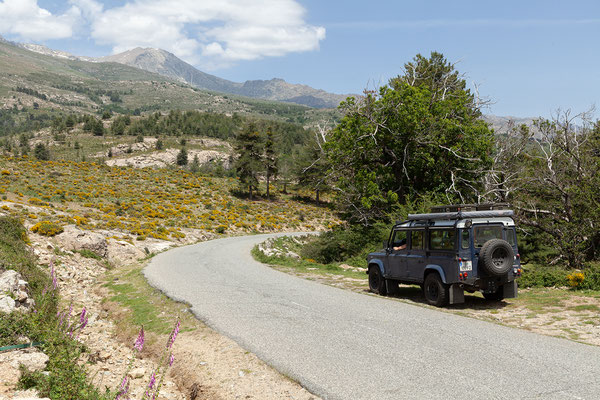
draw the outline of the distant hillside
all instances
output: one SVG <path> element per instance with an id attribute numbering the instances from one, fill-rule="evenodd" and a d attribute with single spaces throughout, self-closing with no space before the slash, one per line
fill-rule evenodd
<path id="1" fill-rule="evenodd" d="M 229 114 L 252 115 L 311 126 L 318 122 L 326 121 L 332 123 L 339 119 L 340 113 L 336 110 L 318 110 L 295 104 L 254 99 L 237 95 L 230 95 L 197 89 L 168 77 L 115 62 L 90 62 L 74 59 L 67 53 L 57 53 L 42 46 L 31 47 L 35 52 L 0 38 L 0 115 L 3 110 L 37 112 L 48 110 L 55 112 L 100 113 L 105 110 L 122 113 L 138 113 L 178 109 L 183 110 L 196 110 Z"/>
<path id="2" fill-rule="evenodd" d="M 136 67 L 148 71 L 157 73 L 189 84 L 198 88 L 262 99 L 291 102 L 317 108 L 334 108 L 348 96 L 329 93 L 322 90 L 315 89 L 306 85 L 292 84 L 288 83 L 282 79 L 260 80 L 252 80 L 241 83 L 229 81 L 200 71 L 165 50 L 150 48 L 137 48 L 115 55 L 99 58 L 98 61 L 112 61 Z"/>

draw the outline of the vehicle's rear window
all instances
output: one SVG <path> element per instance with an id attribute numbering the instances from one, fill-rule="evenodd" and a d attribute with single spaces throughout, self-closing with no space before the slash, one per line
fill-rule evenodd
<path id="1" fill-rule="evenodd" d="M 509 230 L 508 228 L 506 232 L 507 236 L 507 240 L 510 245 L 514 247 L 515 245 L 516 247 L 516 233 L 514 228 L 510 228 Z"/>
<path id="2" fill-rule="evenodd" d="M 429 237 L 430 241 L 429 246 L 431 250 L 450 250 L 454 249 L 455 241 L 455 229 L 431 229 L 429 232 Z"/>
<path id="3" fill-rule="evenodd" d="M 483 246 L 484 243 L 492 239 L 502 239 L 502 226 L 474 226 L 474 246 L 479 248 Z"/>

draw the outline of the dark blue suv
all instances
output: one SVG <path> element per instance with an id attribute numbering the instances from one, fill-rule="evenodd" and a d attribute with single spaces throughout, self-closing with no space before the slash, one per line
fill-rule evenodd
<path id="1" fill-rule="evenodd" d="M 499 300 L 517 296 L 517 277 L 521 275 L 520 259 L 517 244 L 513 211 L 506 209 L 506 204 L 482 204 L 478 205 L 459 205 L 436 207 L 428 214 L 411 214 L 406 221 L 396 223 L 393 227 L 383 249 L 369 254 L 367 258 L 370 291 L 383 295 L 392 294 L 397 291 L 399 283 L 421 285 L 427 302 L 436 306 L 464 303 L 464 290 L 470 292 L 481 291 L 486 299 Z"/>

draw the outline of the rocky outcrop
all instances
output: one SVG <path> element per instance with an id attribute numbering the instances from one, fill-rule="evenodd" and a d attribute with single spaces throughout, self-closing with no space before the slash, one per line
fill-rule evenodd
<path id="1" fill-rule="evenodd" d="M 13 270 L 8 270 L 0 273 L 0 312 L 7 313 L 18 311 L 22 312 L 27 311 L 32 307 L 34 303 L 33 299 L 29 297 L 29 290 L 28 283 L 24 281 L 19 273 Z"/>
<path id="2" fill-rule="evenodd" d="M 167 149 L 166 151 L 150 153 L 127 158 L 115 159 L 107 159 L 106 165 L 111 166 L 140 168 L 153 167 L 157 167 L 161 168 L 176 164 L 176 160 L 180 150 L 178 149 Z M 188 150 L 188 161 L 190 164 L 197 155 L 200 166 L 206 164 L 213 162 L 221 162 L 224 168 L 230 168 L 229 154 L 213 150 Z"/>
<path id="3" fill-rule="evenodd" d="M 106 257 L 108 245 L 105 237 L 101 234 L 83 230 L 73 225 L 66 225 L 63 232 L 55 237 L 55 241 L 64 249 L 74 251 L 89 250 L 101 257 Z"/>
<path id="4" fill-rule="evenodd" d="M 120 266 L 129 264 L 134 262 L 146 255 L 144 252 L 128 242 L 119 240 L 109 240 L 107 250 L 107 259 L 110 264 L 114 266 Z"/>
<path id="5" fill-rule="evenodd" d="M 13 391 L 9 388 L 16 387 L 21 375 L 19 367 L 22 364 L 29 372 L 42 371 L 45 369 L 49 359 L 47 355 L 35 348 L 30 348 L 26 349 L 4 353 L 0 353 L 0 400 L 7 399 L 40 399 L 34 391 L 22 392 L 18 392 L 13 395 L 7 396 Z"/>

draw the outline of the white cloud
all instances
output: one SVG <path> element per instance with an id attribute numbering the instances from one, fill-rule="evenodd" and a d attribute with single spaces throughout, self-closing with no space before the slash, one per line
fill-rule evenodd
<path id="1" fill-rule="evenodd" d="M 325 38 L 325 28 L 307 25 L 304 19 L 305 10 L 294 0 L 172 0 L 167 2 L 156 0 L 135 0 L 120 7 L 109 9 L 96 16 L 91 27 L 92 37 L 100 43 L 113 46 L 113 51 L 118 52 L 137 47 L 157 47 L 165 49 L 190 62 L 206 67 L 224 66 L 243 60 L 250 60 L 318 49 L 320 41 Z"/>
<path id="2" fill-rule="evenodd" d="M 79 8 L 73 6 L 61 15 L 54 15 L 49 11 L 38 6 L 37 0 L 5 0 L 0 2 L 0 32 L 4 34 L 14 35 L 26 40 L 35 40 L 58 39 L 72 37 L 74 25 L 80 20 L 81 16 Z"/>

